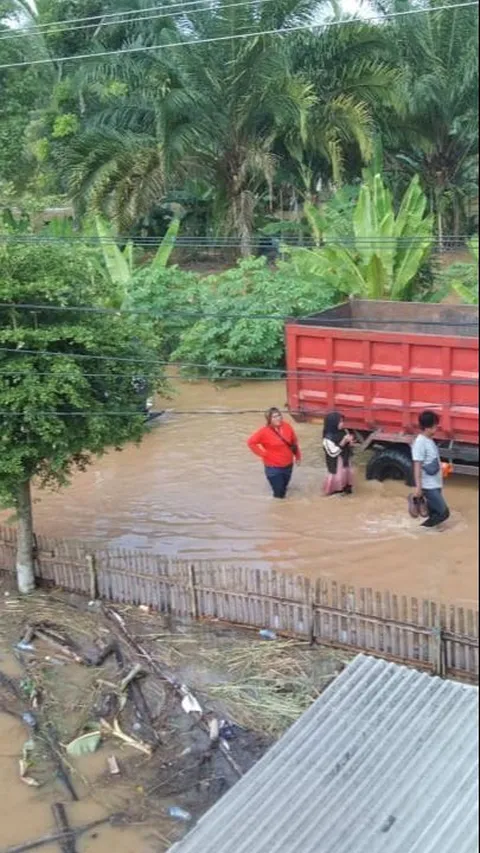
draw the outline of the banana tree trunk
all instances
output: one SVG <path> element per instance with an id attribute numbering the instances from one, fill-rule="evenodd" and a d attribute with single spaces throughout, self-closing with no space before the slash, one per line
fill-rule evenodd
<path id="1" fill-rule="evenodd" d="M 19 593 L 26 594 L 31 593 L 35 588 L 33 549 L 34 544 L 33 535 L 33 522 L 30 480 L 19 483 L 17 494 L 18 533 L 16 566 L 17 582 Z"/>

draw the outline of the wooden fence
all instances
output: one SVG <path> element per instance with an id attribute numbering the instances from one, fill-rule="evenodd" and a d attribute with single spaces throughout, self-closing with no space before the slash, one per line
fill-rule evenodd
<path id="1" fill-rule="evenodd" d="M 54 539 L 38 535 L 36 539 L 35 556 L 36 574 L 40 582 L 108 601 L 149 606 L 159 611 L 181 617 L 218 619 L 230 623 L 273 630 L 351 651 L 362 651 L 396 661 L 414 665 L 436 673 L 478 682 L 478 611 L 365 588 L 358 588 L 323 579 L 313 581 L 303 576 L 291 576 L 268 569 L 256 569 L 208 562 L 171 559 L 145 552 L 116 549 L 90 549 L 80 542 Z M 15 569 L 16 531 L 13 527 L 0 527 L 0 572 L 13 573 Z"/>

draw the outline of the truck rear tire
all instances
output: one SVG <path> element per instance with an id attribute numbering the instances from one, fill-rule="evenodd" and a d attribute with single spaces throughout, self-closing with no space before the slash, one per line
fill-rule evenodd
<path id="1" fill-rule="evenodd" d="M 413 467 L 409 451 L 396 447 L 384 448 L 378 451 L 372 456 L 367 465 L 366 472 L 366 480 L 377 480 L 381 482 L 388 480 L 402 481 L 409 486 L 414 486 L 413 475 Z"/>

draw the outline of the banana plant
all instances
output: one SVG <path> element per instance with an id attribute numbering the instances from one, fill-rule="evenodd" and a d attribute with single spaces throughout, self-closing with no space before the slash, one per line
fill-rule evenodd
<path id="1" fill-rule="evenodd" d="M 95 220 L 97 232 L 101 244 L 104 261 L 110 280 L 117 298 L 122 299 L 132 279 L 134 271 L 133 258 L 133 243 L 129 240 L 124 249 L 120 250 L 115 240 L 113 229 L 103 220 L 99 216 L 95 216 Z"/>
<path id="2" fill-rule="evenodd" d="M 347 240 L 327 231 L 323 217 L 308 206 L 305 213 L 311 225 L 313 236 L 319 248 L 311 249 L 295 249 L 290 252 L 290 258 L 298 274 L 318 277 L 334 285 L 341 296 L 355 296 L 372 299 L 410 300 L 412 292 L 412 282 L 422 266 L 428 258 L 432 248 L 433 216 L 427 213 L 427 200 L 420 186 L 418 175 L 413 178 L 403 198 L 397 215 L 394 210 L 392 193 L 385 187 L 380 174 L 375 174 L 362 185 L 353 215 L 353 236 Z"/>
<path id="3" fill-rule="evenodd" d="M 104 261 L 113 291 L 111 302 L 113 307 L 120 307 L 125 301 L 134 284 L 135 277 L 134 254 L 133 241 L 128 241 L 123 250 L 120 249 L 115 241 L 114 230 L 103 220 L 98 215 L 95 219 L 98 237 L 100 238 Z M 157 271 L 166 267 L 174 247 L 175 239 L 178 234 L 181 219 L 176 215 L 171 221 L 154 257 L 150 263 L 151 271 Z"/>

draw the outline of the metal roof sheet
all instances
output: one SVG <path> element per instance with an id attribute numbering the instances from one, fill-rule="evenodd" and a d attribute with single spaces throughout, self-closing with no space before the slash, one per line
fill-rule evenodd
<path id="1" fill-rule="evenodd" d="M 317 700 L 252 769 L 204 815 L 187 836 L 171 848 L 171 853 L 478 853 L 478 689 L 360 654 L 354 659 Z"/>

